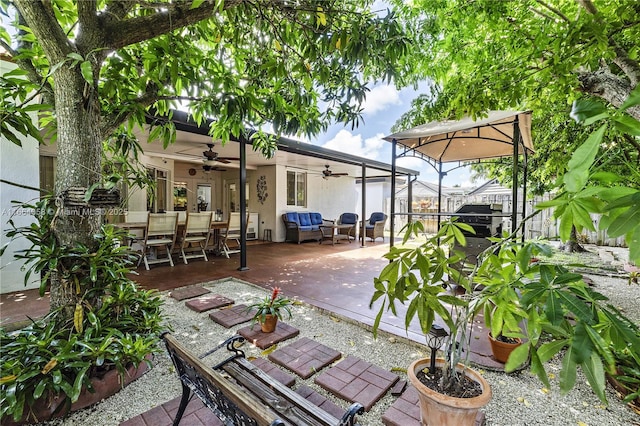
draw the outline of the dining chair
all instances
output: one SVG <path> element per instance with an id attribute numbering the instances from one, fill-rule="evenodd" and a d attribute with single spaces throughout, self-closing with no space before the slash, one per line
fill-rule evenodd
<path id="1" fill-rule="evenodd" d="M 174 265 L 171 253 L 175 243 L 177 229 L 178 217 L 177 213 L 148 213 L 147 224 L 142 250 L 142 257 L 147 271 L 150 264 L 169 263 L 173 267 Z M 158 248 L 164 248 L 168 257 L 164 258 L 159 258 Z"/>
<path id="2" fill-rule="evenodd" d="M 222 230 L 221 234 L 220 248 L 221 253 L 228 259 L 230 254 L 240 253 L 240 217 L 239 213 L 230 213 L 227 223 L 226 228 Z M 235 241 L 237 249 L 230 249 L 228 245 L 228 241 Z"/>
<path id="3" fill-rule="evenodd" d="M 181 256 L 185 264 L 188 264 L 188 259 L 203 258 L 208 261 L 205 249 L 208 245 L 211 227 L 212 212 L 208 212 L 194 213 L 188 212 L 186 216 L 186 220 L 183 233 L 179 237 Z M 198 244 L 199 252 L 186 253 L 184 249 L 194 244 Z"/>

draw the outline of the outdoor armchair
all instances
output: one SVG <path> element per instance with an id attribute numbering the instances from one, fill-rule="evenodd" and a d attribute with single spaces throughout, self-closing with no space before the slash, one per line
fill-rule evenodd
<path id="1" fill-rule="evenodd" d="M 384 227 L 387 219 L 387 215 L 381 212 L 373 212 L 370 217 L 365 223 L 365 232 L 363 237 L 367 237 L 372 239 L 372 241 L 380 237 L 384 240 Z"/>
<path id="2" fill-rule="evenodd" d="M 338 219 L 337 224 L 342 225 L 347 225 L 345 224 L 353 225 L 353 228 L 349 229 L 339 229 L 337 233 L 347 235 L 351 238 L 356 239 L 356 234 L 357 230 L 356 229 L 358 222 L 358 214 L 352 213 L 342 213 Z"/>

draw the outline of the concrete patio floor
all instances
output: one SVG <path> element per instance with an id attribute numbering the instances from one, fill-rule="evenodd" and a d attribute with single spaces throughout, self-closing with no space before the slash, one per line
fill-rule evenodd
<path id="1" fill-rule="evenodd" d="M 384 243 L 379 239 L 375 242 L 368 241 L 364 248 L 357 242 L 329 245 L 311 241 L 300 244 L 253 241 L 247 246 L 247 260 L 248 270 L 239 271 L 240 260 L 238 254 L 231 255 L 229 259 L 211 255 L 208 262 L 193 259 L 187 266 L 176 257 L 175 266 L 156 266 L 147 271 L 141 265 L 131 277 L 144 288 L 163 291 L 223 278 L 234 277 L 268 289 L 275 286 L 280 287 L 285 295 L 369 327 L 373 325 L 379 303 L 370 310 L 369 302 L 373 293 L 373 278 L 379 274 L 388 261 L 382 257 L 389 247 L 388 237 Z M 49 310 L 49 296 L 40 297 L 36 289 L 0 295 L 0 325 L 9 329 L 28 324 L 30 318 L 43 317 Z M 405 306 L 398 306 L 398 318 L 389 313 L 383 315 L 379 330 L 423 344 L 425 340 L 416 320 L 406 332 L 404 325 Z M 476 318 L 475 337 L 471 339 L 472 361 L 486 368 L 502 371 L 503 365 L 492 359 L 488 339 L 479 337 L 484 334 L 482 318 Z"/>

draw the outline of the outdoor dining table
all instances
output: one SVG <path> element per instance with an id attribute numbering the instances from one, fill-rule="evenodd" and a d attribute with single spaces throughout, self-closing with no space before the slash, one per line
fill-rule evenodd
<path id="1" fill-rule="evenodd" d="M 228 226 L 228 221 L 211 221 L 212 238 L 213 236 L 212 245 L 217 253 L 219 244 L 220 236 L 220 231 Z M 114 224 L 114 225 L 120 228 L 125 229 L 129 231 L 142 231 L 146 230 L 147 222 L 122 222 Z M 185 221 L 178 221 L 178 227 L 176 236 L 181 234 L 184 230 L 186 223 Z M 134 239 L 130 239 L 130 243 L 134 241 Z"/>
<path id="2" fill-rule="evenodd" d="M 347 239 L 351 244 L 351 238 L 350 240 L 352 230 L 354 234 L 353 236 L 355 240 L 355 224 L 337 224 L 324 224 L 319 226 L 322 234 L 322 238 L 319 243 L 321 244 L 325 240 L 331 240 L 333 245 L 340 242 L 343 239 Z M 341 230 L 348 230 L 348 234 L 343 234 L 339 232 Z"/>

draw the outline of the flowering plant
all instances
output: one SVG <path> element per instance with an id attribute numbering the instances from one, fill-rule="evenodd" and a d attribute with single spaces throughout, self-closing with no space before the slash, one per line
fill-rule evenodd
<path id="1" fill-rule="evenodd" d="M 260 301 L 251 305 L 246 309 L 251 310 L 255 309 L 256 311 L 253 317 L 253 321 L 263 323 L 265 320 L 267 315 L 272 315 L 281 320 L 283 319 L 283 313 L 288 314 L 288 318 L 293 317 L 289 306 L 293 303 L 291 300 L 280 295 L 282 290 L 278 287 L 274 287 L 271 295 L 266 297 Z"/>

